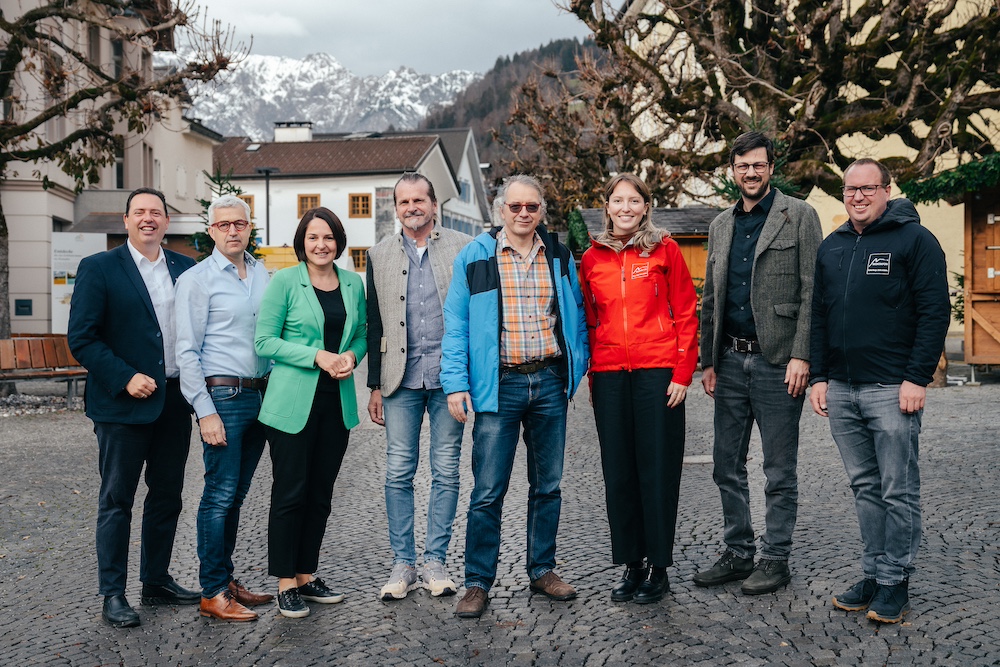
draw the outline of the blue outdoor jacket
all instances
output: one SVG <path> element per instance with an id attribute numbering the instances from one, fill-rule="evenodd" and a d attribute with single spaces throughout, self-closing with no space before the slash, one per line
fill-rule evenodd
<path id="1" fill-rule="evenodd" d="M 478 236 L 459 253 L 454 262 L 453 274 L 444 308 L 445 332 L 442 343 L 441 382 L 445 394 L 470 391 L 474 412 L 497 412 L 500 374 L 500 352 L 501 300 L 499 292 L 499 274 L 496 255 L 498 227 Z M 567 372 L 567 397 L 572 398 L 587 368 L 588 354 L 586 322 L 575 263 L 569 250 L 541 225 L 536 229 L 546 248 L 545 255 L 557 294 L 557 336 Z"/>

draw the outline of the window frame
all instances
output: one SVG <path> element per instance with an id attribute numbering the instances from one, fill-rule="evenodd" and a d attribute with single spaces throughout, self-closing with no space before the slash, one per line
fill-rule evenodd
<path id="1" fill-rule="evenodd" d="M 321 197 L 319 193 L 309 193 L 305 194 L 298 194 L 297 198 L 298 214 L 297 216 L 300 220 L 308 210 L 321 206 Z M 304 201 L 310 201 L 315 200 L 314 204 L 304 206 Z"/>
<path id="2" fill-rule="evenodd" d="M 348 249 L 350 257 L 354 266 L 355 273 L 365 273 L 367 268 L 367 253 L 370 247 L 349 247 Z"/>
<path id="3" fill-rule="evenodd" d="M 372 218 L 372 208 L 371 203 L 372 197 L 370 193 L 350 193 L 348 196 L 348 218 Z"/>

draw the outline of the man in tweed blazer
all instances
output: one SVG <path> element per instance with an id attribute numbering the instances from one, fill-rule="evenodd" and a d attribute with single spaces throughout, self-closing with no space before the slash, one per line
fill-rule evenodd
<path id="1" fill-rule="evenodd" d="M 434 596 L 455 594 L 457 587 L 443 566 L 452 533 L 459 488 L 459 461 L 464 424 L 451 418 L 439 378 L 443 331 L 443 308 L 456 255 L 472 239 L 467 235 L 436 225 L 437 202 L 432 183 L 420 173 L 404 173 L 394 188 L 394 202 L 402 233 L 385 238 L 367 252 L 369 377 L 371 396 L 368 407 L 371 420 L 386 427 L 387 451 L 385 494 L 393 570 L 379 597 L 385 601 L 401 599 L 417 585 L 413 480 L 419 458 L 419 437 L 425 410 L 429 417 L 431 433 L 429 457 L 432 476 L 421 581 Z"/>
<path id="2" fill-rule="evenodd" d="M 697 573 L 693 581 L 700 586 L 712 586 L 743 579 L 742 592 L 747 595 L 770 593 L 787 584 L 791 578 L 788 562 L 797 512 L 797 475 L 798 429 L 809 373 L 810 310 L 816 253 L 823 234 L 814 208 L 769 186 L 774 167 L 773 142 L 761 133 L 749 132 L 736 138 L 729 154 L 733 177 L 742 197 L 736 204 L 719 215 L 710 226 L 701 320 L 701 354 L 704 390 L 715 399 L 713 477 L 720 490 L 724 520 L 725 553 L 712 568 Z M 750 514 L 746 464 L 750 434 L 755 421 L 761 434 L 766 506 L 760 560 L 754 568 L 756 545 Z"/>

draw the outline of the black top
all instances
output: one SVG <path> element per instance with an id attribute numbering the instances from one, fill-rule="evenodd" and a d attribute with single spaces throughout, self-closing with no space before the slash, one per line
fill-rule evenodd
<path id="1" fill-rule="evenodd" d="M 334 353 L 339 353 L 339 347 L 343 334 L 347 316 L 342 294 L 339 287 L 331 291 L 324 291 L 318 288 L 313 287 L 324 314 L 325 319 L 324 326 L 324 350 Z M 338 380 L 333 379 L 326 371 L 321 371 L 317 391 L 332 392 L 339 392 Z"/>
<path id="2" fill-rule="evenodd" d="M 886 212 L 859 235 L 849 221 L 830 234 L 819 246 L 813 294 L 810 361 L 811 383 L 833 379 L 847 382 L 898 384 L 905 380 L 924 387 L 931 381 L 943 348 L 950 321 L 950 304 L 944 251 L 933 234 L 923 227 L 912 203 L 904 199 L 888 201 Z"/>
<path id="3" fill-rule="evenodd" d="M 741 338 L 756 339 L 757 333 L 750 303 L 752 270 L 757 242 L 774 200 L 776 190 L 772 187 L 768 194 L 749 211 L 745 212 L 742 197 L 734 209 L 734 228 L 729 260 L 726 299 L 724 311 L 724 332 L 729 335 Z"/>

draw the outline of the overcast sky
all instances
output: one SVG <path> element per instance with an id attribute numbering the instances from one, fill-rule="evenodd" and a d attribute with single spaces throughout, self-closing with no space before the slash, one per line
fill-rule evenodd
<path id="1" fill-rule="evenodd" d="M 586 36 L 589 32 L 577 18 L 558 9 L 551 0 L 328 0 L 199 0 L 204 15 L 232 25 L 238 38 L 248 41 L 253 34 L 252 54 L 300 57 L 321 51 L 330 54 L 356 75 L 380 75 L 404 65 L 428 75 L 458 69 L 486 72 L 498 57 L 537 47 L 553 39 Z"/>

